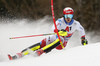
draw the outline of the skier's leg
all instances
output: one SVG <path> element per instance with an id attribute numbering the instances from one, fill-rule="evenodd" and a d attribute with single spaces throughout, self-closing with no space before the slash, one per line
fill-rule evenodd
<path id="1" fill-rule="evenodd" d="M 51 43 L 56 40 L 57 36 L 56 38 L 56 35 L 53 35 L 49 36 L 49 37 L 44 39 L 40 42 L 33 45 L 21 51 L 23 52 L 20 52 L 24 55 L 26 55 L 30 53 L 29 50 L 30 50 L 34 51 L 44 47 L 45 46 Z"/>
<path id="2" fill-rule="evenodd" d="M 37 43 L 33 45 L 21 51 L 23 52 L 20 52 L 24 55 L 28 55 L 29 54 L 29 50 L 30 50 L 34 51 L 40 48 L 40 43 Z"/>
<path id="3" fill-rule="evenodd" d="M 35 51 L 34 55 L 36 56 L 40 56 L 41 54 L 50 52 L 51 50 L 59 46 L 60 44 L 60 42 L 58 38 L 56 40 L 49 44 L 40 49 L 36 51 Z M 62 42 L 64 43 L 64 39 L 61 37 Z"/>
<path id="4" fill-rule="evenodd" d="M 58 50 L 59 50 L 63 49 L 61 45 L 60 45 L 55 48 Z M 67 43 L 69 41 L 65 42 L 67 41 L 64 41 L 63 46 L 66 47 Z"/>
<path id="5" fill-rule="evenodd" d="M 20 58 L 24 56 L 29 54 L 31 49 L 31 51 L 33 51 L 37 50 L 45 46 L 46 46 L 46 38 L 44 39 L 39 43 L 37 43 L 21 51 L 21 53 L 17 53 L 16 55 L 12 56 L 11 57 L 8 53 L 8 56 L 10 60 Z"/>
<path id="6" fill-rule="evenodd" d="M 24 56 L 29 54 L 29 50 L 35 51 L 36 50 L 40 48 L 40 43 L 38 43 L 36 44 L 31 46 L 23 50 L 19 53 L 15 53 L 17 54 L 13 56 L 10 56 L 8 53 L 8 56 L 10 60 L 20 58 Z"/>
<path id="7" fill-rule="evenodd" d="M 8 56 L 10 60 L 20 58 L 24 56 L 29 54 L 31 52 L 29 50 L 35 51 L 36 49 L 37 51 L 34 53 L 39 52 L 40 54 L 39 55 L 44 52 L 46 53 L 50 51 L 54 48 L 58 46 L 59 44 L 60 46 L 59 38 L 58 40 L 56 35 L 51 35 L 53 36 L 49 36 L 49 37 L 44 39 L 39 43 L 33 45 L 21 51 L 23 52 L 19 53 L 15 54 L 17 55 L 12 56 L 8 55 Z M 61 37 L 62 38 L 62 42 L 64 42 L 63 38 Z M 43 51 L 41 49 L 42 47 Z M 57 39 L 57 40 L 56 41 L 56 39 Z M 46 45 L 47 45 L 47 46 L 46 47 Z M 38 49 L 39 49 L 40 50 L 38 50 Z"/>

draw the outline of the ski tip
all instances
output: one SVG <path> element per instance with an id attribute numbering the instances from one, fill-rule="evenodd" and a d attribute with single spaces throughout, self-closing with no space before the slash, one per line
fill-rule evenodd
<path id="1" fill-rule="evenodd" d="M 8 53 L 8 56 L 9 60 L 12 60 L 12 58 Z"/>

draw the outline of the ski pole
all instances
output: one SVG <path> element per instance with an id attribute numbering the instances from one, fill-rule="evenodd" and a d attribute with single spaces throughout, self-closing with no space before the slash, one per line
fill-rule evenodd
<path id="1" fill-rule="evenodd" d="M 48 33 L 50 34 L 45 34 L 33 35 L 26 36 L 14 37 L 8 38 L 11 39 L 15 39 L 24 38 L 33 37 L 42 36 L 51 35 L 55 35 L 57 33 Z"/>

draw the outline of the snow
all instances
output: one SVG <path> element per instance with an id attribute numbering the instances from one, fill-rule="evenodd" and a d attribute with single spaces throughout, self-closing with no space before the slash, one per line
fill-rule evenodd
<path id="1" fill-rule="evenodd" d="M 100 64 L 100 52 L 99 54 L 100 47 L 100 43 L 96 43 L 94 44 L 93 44 L 85 46 L 80 46 L 68 49 L 62 50 L 59 51 L 55 50 L 47 54 L 44 54 L 39 57 L 34 57 L 30 55 L 27 56 L 20 59 L 6 62 L 1 62 L 0 65 L 3 66 L 31 66 L 29 65 L 38 66 L 66 66 L 64 65 L 68 66 L 66 65 L 71 66 L 99 66 Z"/>
<path id="2" fill-rule="evenodd" d="M 80 38 L 77 32 L 74 34 L 68 43 L 67 47 L 63 50 L 57 50 L 55 49 L 50 52 L 46 54 L 45 53 L 39 57 L 35 57 L 31 55 L 28 55 L 22 58 L 15 60 L 9 61 L 8 56 L 7 58 L 7 54 L 9 54 L 13 55 L 28 47 L 29 46 L 30 46 L 42 40 L 44 38 L 49 36 L 37 37 L 35 37 L 19 39 L 10 39 L 8 38 L 16 36 L 31 35 L 36 34 L 51 33 L 51 31 L 50 30 L 53 23 L 51 22 L 50 24 L 50 21 L 46 18 L 41 19 L 36 21 L 30 22 L 29 21 L 25 19 L 21 20 L 14 20 L 11 22 L 9 21 L 5 23 L 0 23 L 0 66 L 100 66 L 100 42 L 95 42 L 99 40 L 100 39 L 95 38 L 94 40 L 92 39 L 91 41 L 90 33 L 87 32 L 86 34 L 87 34 L 86 36 L 89 42 L 89 44 L 85 46 L 82 46 L 80 40 Z"/>

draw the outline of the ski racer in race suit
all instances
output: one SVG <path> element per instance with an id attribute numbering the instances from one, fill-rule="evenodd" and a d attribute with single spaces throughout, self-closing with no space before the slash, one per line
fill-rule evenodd
<path id="1" fill-rule="evenodd" d="M 76 30 L 78 30 L 81 38 L 82 45 L 84 45 L 88 44 L 88 42 L 85 38 L 85 33 L 84 29 L 79 22 L 73 19 L 74 10 L 72 8 L 68 7 L 66 7 L 65 9 L 64 7 L 63 13 L 63 17 L 58 19 L 56 22 L 57 27 L 58 31 L 59 34 L 64 47 L 66 47 L 68 41 L 72 35 Z M 33 52 L 33 55 L 36 56 L 40 56 L 41 54 L 50 52 L 51 50 L 55 48 L 59 50 L 63 49 L 61 45 L 57 35 L 53 35 L 49 36 L 49 37 L 44 39 L 40 42 L 33 45 L 21 51 L 21 53 L 20 53 L 15 54 L 17 55 L 11 56 L 8 54 L 9 59 L 11 60 L 15 59 L 20 58 Z M 56 33 L 56 31 L 54 26 L 53 24 L 52 30 Z"/>

